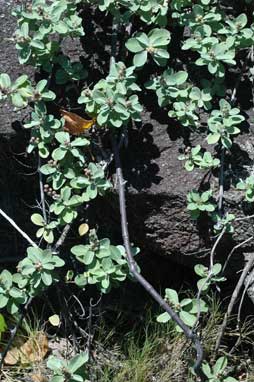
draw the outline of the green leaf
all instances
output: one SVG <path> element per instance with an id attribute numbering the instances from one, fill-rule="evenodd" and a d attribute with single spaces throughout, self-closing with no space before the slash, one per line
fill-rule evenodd
<path id="1" fill-rule="evenodd" d="M 52 174 L 56 172 L 56 168 L 53 166 L 51 166 L 47 164 L 43 165 L 40 169 L 40 172 L 44 175 L 48 175 Z"/>
<path id="2" fill-rule="evenodd" d="M 52 158 L 55 160 L 59 161 L 63 159 L 65 156 L 67 152 L 67 150 L 63 148 L 59 147 L 60 148 L 55 149 L 52 154 Z"/>
<path id="3" fill-rule="evenodd" d="M 35 225 L 40 226 L 44 226 L 45 224 L 43 217 L 40 214 L 36 213 L 31 216 L 31 220 Z"/>
<path id="4" fill-rule="evenodd" d="M 46 286 L 50 286 L 52 283 L 52 278 L 51 274 L 46 272 L 42 272 L 41 275 L 42 280 L 43 282 Z"/>
<path id="5" fill-rule="evenodd" d="M 212 268 L 212 273 L 215 275 L 217 275 L 221 272 L 222 266 L 220 263 L 216 263 Z"/>
<path id="6" fill-rule="evenodd" d="M 82 257 L 87 251 L 89 247 L 88 245 L 77 245 L 71 248 L 71 253 L 75 255 L 75 256 Z"/>
<path id="7" fill-rule="evenodd" d="M 0 294 L 0 308 L 4 308 L 7 304 L 9 299 L 8 298 L 8 297 L 2 294 Z"/>
<path id="8" fill-rule="evenodd" d="M 196 316 L 189 313 L 189 312 L 183 310 L 181 311 L 180 312 L 180 317 L 184 323 L 190 327 L 193 327 L 194 323 L 195 325 L 196 320 Z"/>
<path id="9" fill-rule="evenodd" d="M 64 21 L 59 21 L 58 23 L 54 25 L 54 28 L 57 33 L 62 34 L 66 34 L 68 31 L 68 27 L 65 23 Z"/>
<path id="10" fill-rule="evenodd" d="M 162 323 L 167 323 L 171 318 L 167 312 L 165 312 L 161 314 L 156 318 L 157 322 Z"/>
<path id="11" fill-rule="evenodd" d="M 202 277 L 206 277 L 208 273 L 208 268 L 201 264 L 196 264 L 194 268 L 195 273 L 200 276 Z"/>
<path id="12" fill-rule="evenodd" d="M 179 304 L 179 300 L 177 292 L 175 290 L 168 288 L 166 288 L 165 291 L 165 298 L 172 303 L 176 305 Z"/>
<path id="13" fill-rule="evenodd" d="M 65 382 L 65 377 L 63 376 L 53 376 L 50 381 L 51 382 Z"/>
<path id="14" fill-rule="evenodd" d="M 43 50 L 45 48 L 43 42 L 39 40 L 34 39 L 30 42 L 30 46 L 31 46 L 37 49 Z"/>
<path id="15" fill-rule="evenodd" d="M 138 53 L 134 56 L 133 63 L 135 67 L 141 67 L 146 63 L 147 59 L 147 51 L 145 50 L 143 51 L 139 53 Z"/>
<path id="16" fill-rule="evenodd" d="M 11 100 L 14 106 L 18 108 L 21 108 L 25 106 L 26 104 L 25 100 L 22 97 L 19 93 L 15 93 L 11 95 Z"/>
<path id="17" fill-rule="evenodd" d="M 3 333 L 6 331 L 7 327 L 5 319 L 3 315 L 1 313 L 0 316 L 0 340 L 2 336 L 2 332 Z"/>
<path id="18" fill-rule="evenodd" d="M 136 38 L 131 38 L 129 39 L 128 39 L 125 45 L 127 49 L 133 53 L 137 53 L 143 51 L 144 49 L 143 43 L 142 45 Z"/>
<path id="19" fill-rule="evenodd" d="M 44 80 L 39 81 L 36 86 L 36 90 L 40 93 L 42 93 L 45 88 L 47 85 L 47 80 L 44 79 Z"/>
<path id="20" fill-rule="evenodd" d="M 148 35 L 150 43 L 153 47 L 157 47 L 164 46 L 168 45 L 170 41 L 170 32 L 168 31 L 169 30 L 156 28 L 151 31 L 150 31 Z"/>
<path id="21" fill-rule="evenodd" d="M 46 242 L 50 244 L 53 243 L 54 239 L 54 235 L 52 231 L 50 230 L 44 230 L 43 237 Z"/>
<path id="22" fill-rule="evenodd" d="M 55 135 L 56 140 L 60 143 L 63 144 L 70 142 L 70 137 L 69 133 L 65 132 L 57 132 Z"/>
<path id="23" fill-rule="evenodd" d="M 84 364 L 88 362 L 89 357 L 88 352 L 84 352 L 77 355 L 70 360 L 68 364 L 68 370 L 72 373 L 74 373 L 78 371 Z"/>
<path id="24" fill-rule="evenodd" d="M 227 364 L 227 358 L 225 357 L 220 357 L 216 362 L 213 368 L 213 371 L 216 376 L 222 372 L 226 368 Z"/>
<path id="25" fill-rule="evenodd" d="M 4 73 L 0 74 L 0 87 L 6 89 L 11 87 L 11 80 L 8 74 Z"/>
<path id="26" fill-rule="evenodd" d="M 221 136 L 219 133 L 215 133 L 213 134 L 209 134 L 207 138 L 208 145 L 209 144 L 215 144 L 220 140 Z"/>

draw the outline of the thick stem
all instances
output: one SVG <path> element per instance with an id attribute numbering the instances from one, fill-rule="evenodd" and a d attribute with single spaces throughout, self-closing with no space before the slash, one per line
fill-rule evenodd
<path id="1" fill-rule="evenodd" d="M 116 171 L 118 189 L 121 220 L 122 236 L 126 252 L 129 269 L 133 276 L 152 297 L 170 316 L 173 321 L 182 329 L 186 337 L 191 340 L 196 350 L 197 357 L 195 362 L 194 369 L 197 374 L 203 381 L 203 374 L 201 369 L 201 365 L 203 360 L 203 349 L 201 344 L 198 338 L 192 331 L 180 318 L 177 314 L 166 302 L 161 296 L 154 288 L 138 271 L 137 265 L 132 254 L 129 236 L 128 228 L 128 224 L 126 210 L 125 187 L 125 182 L 123 176 L 121 162 L 120 158 L 119 147 L 114 136 L 112 134 L 112 144 L 114 155 Z"/>

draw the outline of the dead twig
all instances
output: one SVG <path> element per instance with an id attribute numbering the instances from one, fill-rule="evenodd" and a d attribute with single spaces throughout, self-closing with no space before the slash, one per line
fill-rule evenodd
<path id="1" fill-rule="evenodd" d="M 36 248 L 38 248 L 38 246 L 23 230 L 16 224 L 14 220 L 7 215 L 1 208 L 0 211 L 0 215 L 2 215 L 16 230 L 17 231 L 29 242 L 29 244 Z"/>
<path id="2" fill-rule="evenodd" d="M 224 227 L 224 228 L 219 235 L 216 240 L 211 251 L 210 256 L 210 262 L 209 271 L 207 276 L 203 283 L 198 291 L 197 297 L 196 297 L 198 309 L 196 321 L 193 327 L 196 328 L 199 322 L 200 317 L 201 313 L 201 308 L 200 301 L 202 292 L 204 289 L 205 285 L 209 282 L 213 275 L 212 269 L 214 265 L 214 259 L 215 251 L 218 245 L 226 230 L 226 227 Z"/>
<path id="3" fill-rule="evenodd" d="M 245 280 L 247 275 L 251 269 L 254 263 L 254 256 L 251 256 L 249 260 L 247 262 L 240 277 L 232 295 L 230 302 L 228 306 L 226 314 L 225 314 L 223 322 L 220 328 L 218 336 L 216 341 L 215 352 L 218 352 L 221 342 L 223 336 L 227 325 L 228 319 L 230 316 L 243 284 Z"/>
<path id="4" fill-rule="evenodd" d="M 225 270 L 234 252 L 239 248 L 253 239 L 253 236 L 251 236 L 251 237 L 245 240 L 234 247 L 233 248 L 229 254 L 226 260 L 222 269 L 222 273 L 224 273 Z"/>
<path id="5" fill-rule="evenodd" d="M 40 170 L 41 166 L 41 158 L 38 152 L 38 169 L 37 169 L 39 176 L 40 195 L 41 201 L 41 206 L 43 217 L 45 224 L 47 224 L 47 219 L 46 208 L 45 197 L 43 185 L 42 174 Z"/>
<path id="6" fill-rule="evenodd" d="M 57 253 L 59 248 L 62 246 L 70 230 L 71 226 L 70 224 L 67 224 L 64 228 L 61 234 L 54 247 L 53 252 L 53 253 Z"/>

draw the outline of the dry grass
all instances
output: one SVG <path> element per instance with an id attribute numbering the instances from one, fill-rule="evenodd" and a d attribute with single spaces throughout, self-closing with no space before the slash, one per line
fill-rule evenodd
<path id="1" fill-rule="evenodd" d="M 130 330 L 126 330 L 126 318 L 123 313 L 118 315 L 110 327 L 103 319 L 99 322 L 92 350 L 92 359 L 89 366 L 90 376 L 89 382 L 194 382 L 193 377 L 188 370 L 195 354 L 183 335 L 176 333 L 172 323 L 162 324 L 156 323 L 155 317 L 148 310 L 146 318 Z M 242 324 L 241 335 L 242 343 L 229 357 L 230 375 L 240 376 L 239 381 L 254 382 L 254 361 L 251 357 L 249 350 L 253 343 L 253 322 L 251 318 Z M 46 360 L 41 360 L 25 367 L 21 366 L 5 368 L 1 381 L 9 382 L 50 382 L 49 376 L 43 379 L 43 373 L 47 374 L 46 367 Z M 214 298 L 211 302 L 211 313 L 203 321 L 201 334 L 203 339 L 206 360 L 213 362 L 213 351 L 219 327 L 223 318 L 218 302 Z M 37 332 L 43 329 L 38 320 L 25 320 L 23 332 L 27 338 L 36 340 Z M 239 332 L 235 330 L 228 330 L 228 348 L 224 342 L 221 354 L 227 354 L 239 337 Z"/>

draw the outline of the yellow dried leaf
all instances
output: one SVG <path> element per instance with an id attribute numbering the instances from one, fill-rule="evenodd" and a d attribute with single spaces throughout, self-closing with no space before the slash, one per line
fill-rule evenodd
<path id="1" fill-rule="evenodd" d="M 79 231 L 79 235 L 82 236 L 83 236 L 89 231 L 89 227 L 88 224 L 84 223 L 80 225 L 78 231 Z"/>
<path id="2" fill-rule="evenodd" d="M 60 319 L 59 315 L 55 314 L 51 316 L 50 315 L 49 319 L 48 319 L 52 326 L 54 326 L 58 327 L 60 323 Z"/>

